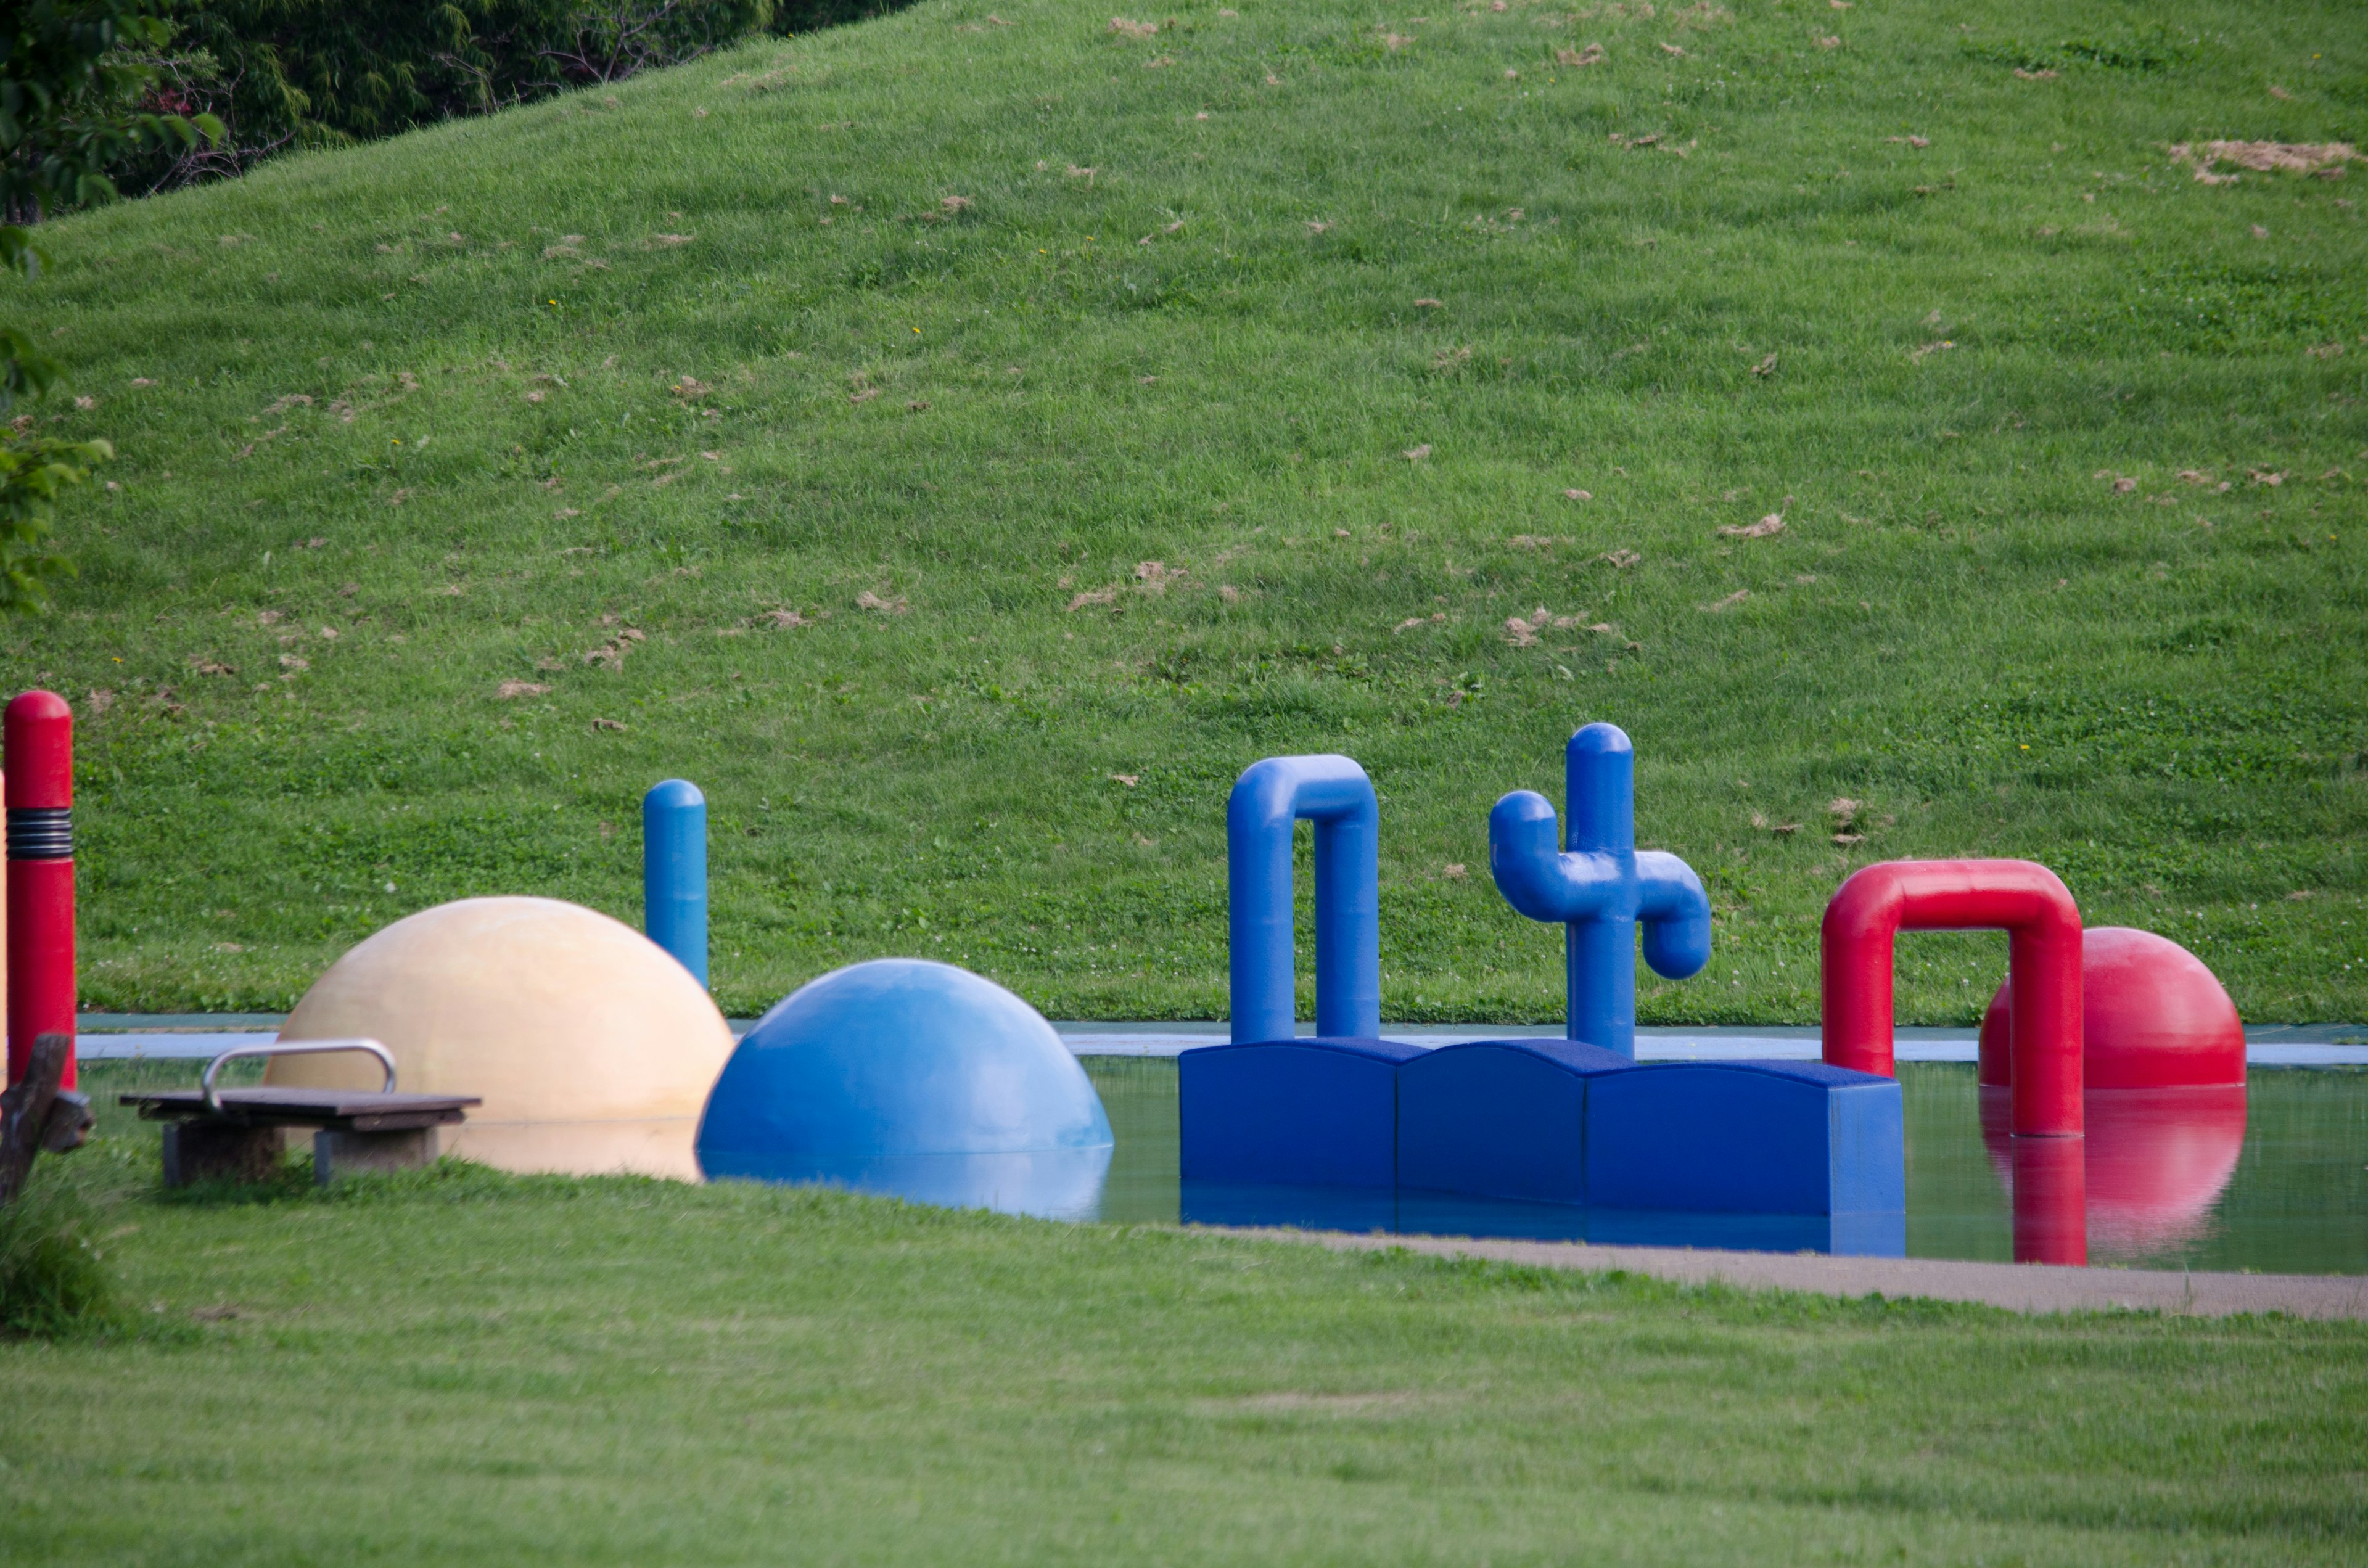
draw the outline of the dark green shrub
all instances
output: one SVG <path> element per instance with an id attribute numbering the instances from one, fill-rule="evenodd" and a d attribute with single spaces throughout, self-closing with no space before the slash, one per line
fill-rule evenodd
<path id="1" fill-rule="evenodd" d="M 790 33 L 882 14 L 910 0 L 169 0 L 168 12 L 177 29 L 171 52 L 156 62 L 163 80 L 154 107 L 186 114 L 214 112 L 230 129 L 222 144 L 142 161 L 128 178 L 149 188 L 237 171 L 285 147 L 365 141 L 683 62 L 764 31 Z"/>
<path id="2" fill-rule="evenodd" d="M 69 1192 L 37 1176 L 18 1200 L 0 1207 L 0 1336 L 53 1337 L 102 1324 L 113 1312 L 111 1281 L 92 1235 L 89 1211 Z"/>
<path id="3" fill-rule="evenodd" d="M 210 144 L 222 128 L 202 113 L 192 119 L 140 103 L 159 83 L 149 54 L 169 42 L 170 28 L 154 13 L 158 0 L 22 0 L 0 11 L 0 268 L 33 277 L 45 258 L 29 228 L 51 213 L 109 200 L 118 193 L 111 175 L 128 164 L 165 161 Z M 63 440 L 24 434 L 30 416 L 19 416 L 0 437 L 0 611 L 44 604 L 50 581 L 73 572 L 70 561 L 47 544 L 52 504 L 61 489 L 85 482 L 92 465 L 113 455 L 104 440 Z M 19 397 L 40 398 L 61 369 L 41 349 L 40 334 L 0 322 L 0 414 L 9 411 Z"/>

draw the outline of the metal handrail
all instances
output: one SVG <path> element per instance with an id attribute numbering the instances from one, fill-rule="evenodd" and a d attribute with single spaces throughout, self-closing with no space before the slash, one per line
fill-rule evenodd
<path id="1" fill-rule="evenodd" d="M 388 1049 L 376 1040 L 359 1038 L 315 1041 L 290 1041 L 233 1047 L 212 1059 L 200 1080 L 207 1111 L 220 1115 L 222 1108 L 214 1081 L 223 1064 L 239 1058 L 355 1051 L 374 1055 L 385 1069 L 381 1093 L 393 1091 L 398 1078 L 395 1062 Z"/>

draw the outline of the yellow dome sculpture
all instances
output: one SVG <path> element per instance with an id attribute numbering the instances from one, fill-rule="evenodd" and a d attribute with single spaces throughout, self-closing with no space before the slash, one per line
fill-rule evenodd
<path id="1" fill-rule="evenodd" d="M 734 1046 L 728 1025 L 706 992 L 677 960 L 639 932 L 588 908 L 541 897 L 486 897 L 445 903 L 397 921 L 347 951 L 308 991 L 279 1032 L 283 1040 L 367 1037 L 382 1042 L 395 1057 L 401 1090 L 482 1096 L 462 1127 L 445 1130 L 444 1150 L 508 1170 L 599 1174 L 621 1170 L 699 1179 L 692 1142 L 707 1096 Z M 274 1058 L 266 1084 L 312 1087 L 377 1088 L 381 1070 L 359 1054 Z"/>

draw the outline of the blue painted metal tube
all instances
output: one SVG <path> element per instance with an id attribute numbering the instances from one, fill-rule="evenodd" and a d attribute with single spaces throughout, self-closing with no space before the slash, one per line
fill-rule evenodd
<path id="1" fill-rule="evenodd" d="M 1227 801 L 1231 1038 L 1235 1044 L 1292 1039 L 1295 1033 L 1292 839 L 1296 819 L 1314 821 L 1316 949 L 1316 1031 L 1323 1036 L 1372 1039 L 1379 1034 L 1378 804 L 1370 779 L 1353 759 L 1335 755 L 1267 758 L 1241 774 Z"/>
<path id="2" fill-rule="evenodd" d="M 1619 856 L 1634 854 L 1634 845 L 1633 743 L 1619 726 L 1598 722 L 1582 727 L 1573 733 L 1565 746 L 1565 796 L 1568 811 L 1567 848 Z"/>
<path id="3" fill-rule="evenodd" d="M 1640 921 L 1646 961 L 1658 974 L 1680 979 L 1699 971 L 1708 960 L 1712 942 L 1706 892 L 1692 869 L 1673 854 L 1634 849 L 1633 746 L 1624 732 L 1609 723 L 1592 723 L 1575 733 L 1565 749 L 1565 776 L 1569 818 L 1566 851 L 1555 852 L 1554 808 L 1543 797 L 1527 790 L 1508 793 L 1491 812 L 1489 828 L 1492 876 L 1510 905 L 1528 917 L 1566 926 L 1566 1037 L 1634 1057 L 1634 961 Z"/>
<path id="4" fill-rule="evenodd" d="M 1710 910 L 1705 890 L 1696 872 L 1678 856 L 1659 851 L 1641 851 L 1635 855 L 1644 952 L 1648 966 L 1664 977 L 1683 979 L 1700 971 L 1708 962 L 1713 942 Z"/>
<path id="5" fill-rule="evenodd" d="M 645 933 L 674 957 L 705 987 L 709 980 L 707 845 L 707 805 L 701 790 L 685 779 L 667 779 L 648 790 L 643 803 Z"/>

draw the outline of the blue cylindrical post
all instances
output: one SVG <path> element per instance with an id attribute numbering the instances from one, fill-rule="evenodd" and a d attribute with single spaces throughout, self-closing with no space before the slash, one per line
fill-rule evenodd
<path id="1" fill-rule="evenodd" d="M 1228 801 L 1231 1036 L 1235 1044 L 1292 1039 L 1295 1032 L 1292 930 L 1292 830 L 1298 817 L 1315 820 L 1317 1028 L 1318 1035 L 1371 1039 L 1379 1032 L 1378 806 L 1372 784 L 1358 763 L 1343 756 L 1269 757 L 1244 770 Z"/>
<path id="2" fill-rule="evenodd" d="M 1582 726 L 1570 737 L 1565 748 L 1565 784 L 1569 814 L 1566 850 L 1622 855 L 1634 849 L 1633 744 L 1627 734 L 1616 725 L 1600 722 Z"/>
<path id="3" fill-rule="evenodd" d="M 709 979 L 707 847 L 707 805 L 701 790 L 685 779 L 667 779 L 646 792 L 643 804 L 645 932 L 653 941 L 675 957 L 705 987 Z"/>
<path id="4" fill-rule="evenodd" d="M 1626 889 L 1566 925 L 1566 1037 L 1634 1057 L 1636 926 L 1636 898 Z M 1579 728 L 1565 747 L 1566 852 L 1608 859 L 1623 883 L 1634 882 L 1634 745 L 1618 726 L 1596 722 Z"/>

